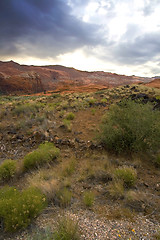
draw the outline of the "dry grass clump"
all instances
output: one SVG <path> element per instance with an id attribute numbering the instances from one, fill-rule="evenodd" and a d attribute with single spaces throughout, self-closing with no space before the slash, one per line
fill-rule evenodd
<path id="1" fill-rule="evenodd" d="M 71 159 L 70 161 L 63 164 L 61 174 L 62 177 L 66 177 L 70 176 L 74 173 L 76 166 L 76 160 L 75 159 Z"/>
<path id="2" fill-rule="evenodd" d="M 95 199 L 95 196 L 93 192 L 91 191 L 85 191 L 83 195 L 83 203 L 84 203 L 86 207 L 92 207 L 94 203 Z"/>
<path id="3" fill-rule="evenodd" d="M 54 240 L 80 240 L 80 232 L 78 228 L 78 222 L 73 221 L 72 219 L 67 216 L 68 217 L 63 217 L 59 219 L 56 230 L 54 234 Z"/>
<path id="4" fill-rule="evenodd" d="M 110 196 L 114 199 L 120 199 L 124 198 L 124 193 L 125 195 L 123 183 L 122 181 L 114 181 L 110 183 L 109 183 L 107 187 L 107 190 Z"/>
<path id="5" fill-rule="evenodd" d="M 56 193 L 56 195 L 58 202 L 58 204 L 62 207 L 68 207 L 71 203 L 72 194 L 70 190 L 68 188 L 64 187 L 60 188 Z"/>

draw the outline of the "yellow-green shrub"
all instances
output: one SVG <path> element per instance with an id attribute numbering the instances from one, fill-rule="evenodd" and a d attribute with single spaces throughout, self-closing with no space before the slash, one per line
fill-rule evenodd
<path id="1" fill-rule="evenodd" d="M 37 167 L 44 164 L 44 163 L 48 163 L 52 161 L 59 156 L 60 151 L 59 150 L 59 149 L 55 147 L 53 143 L 47 142 L 43 144 L 40 144 L 38 148 L 38 149 L 28 154 L 24 157 L 23 166 L 24 164 L 24 170 L 26 170 Z"/>
<path id="2" fill-rule="evenodd" d="M 43 194 L 40 193 L 40 191 L 34 188 L 30 188 L 21 192 L 15 188 L 6 186 L 0 190 L 0 218 L 2 222 L 2 225 L 4 225 L 4 230 L 7 231 L 13 232 L 19 229 L 27 227 L 30 223 L 32 218 L 35 218 L 43 209 L 46 205 L 46 199 Z"/>
<path id="3" fill-rule="evenodd" d="M 122 166 L 124 167 L 120 167 L 115 170 L 114 173 L 115 178 L 119 180 L 123 181 L 125 187 L 129 188 L 135 185 L 137 178 L 137 174 L 136 170 L 132 167 L 130 167 Z"/>
<path id="4" fill-rule="evenodd" d="M 12 177 L 13 177 L 16 171 L 16 162 L 10 159 L 8 159 L 4 161 L 0 166 L 0 181 L 3 180 L 8 180 Z"/>
<path id="5" fill-rule="evenodd" d="M 67 114 L 65 118 L 68 120 L 73 120 L 75 118 L 75 114 L 71 112 Z"/>

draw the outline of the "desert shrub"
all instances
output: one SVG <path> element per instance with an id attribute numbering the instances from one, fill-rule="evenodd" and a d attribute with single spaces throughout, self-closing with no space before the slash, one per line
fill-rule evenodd
<path id="1" fill-rule="evenodd" d="M 95 104 L 96 100 L 97 99 L 92 98 L 88 98 L 90 99 L 87 99 L 89 104 L 89 106 L 91 106 Z"/>
<path id="2" fill-rule="evenodd" d="M 135 185 L 137 178 L 137 173 L 135 169 L 131 167 L 129 167 L 123 166 L 125 167 L 120 167 L 115 170 L 114 173 L 115 178 L 119 180 L 123 181 L 125 187 L 129 188 Z"/>
<path id="3" fill-rule="evenodd" d="M 60 206 L 62 207 L 66 207 L 69 206 L 71 202 L 72 194 L 66 187 L 63 188 L 57 191 L 56 195 Z"/>
<path id="4" fill-rule="evenodd" d="M 59 156 L 59 149 L 55 147 L 53 143 L 47 142 L 43 144 L 40 144 L 38 148 L 38 149 L 26 155 L 24 158 L 23 165 L 24 163 L 24 170 L 26 170 L 37 167 L 45 163 L 48 163 L 52 161 Z"/>
<path id="5" fill-rule="evenodd" d="M 104 98 L 102 99 L 101 100 L 102 103 L 107 103 L 109 101 L 105 98 Z"/>
<path id="6" fill-rule="evenodd" d="M 94 203 L 95 197 L 94 193 L 90 191 L 86 191 L 86 193 L 85 191 L 83 197 L 83 201 L 85 205 L 85 206 L 90 207 L 92 207 Z"/>
<path id="7" fill-rule="evenodd" d="M 63 122 L 64 126 L 67 131 L 71 131 L 72 125 L 70 120 L 64 119 Z"/>
<path id="8" fill-rule="evenodd" d="M 75 114 L 71 112 L 67 114 L 65 118 L 68 120 L 73 120 L 75 118 Z"/>
<path id="9" fill-rule="evenodd" d="M 101 126 L 101 132 L 99 136 L 101 143 L 109 150 L 117 153 L 128 152 L 137 152 L 156 151 L 159 149 L 160 141 L 160 111 L 153 111 L 153 106 L 150 104 L 135 103 L 134 101 L 129 100 L 125 100 L 120 103 L 112 106 L 106 115 L 104 116 L 102 125 Z"/>
<path id="10" fill-rule="evenodd" d="M 3 180 L 8 180 L 14 176 L 16 172 L 16 162 L 12 160 L 8 159 L 4 161 L 0 166 L 0 181 Z"/>
<path id="11" fill-rule="evenodd" d="M 62 218 L 58 221 L 57 228 L 54 234 L 54 239 L 57 240 L 78 240 L 80 239 L 80 235 L 78 227 L 78 223 L 76 221 L 76 223 L 71 219 L 68 217 L 64 217 Z"/>
<path id="12" fill-rule="evenodd" d="M 12 187 L 8 187 L 6 186 L 0 190 L 0 218 L 2 222 L 1 224 L 4 225 L 4 230 L 7 231 L 13 232 L 19 229 L 27 227 L 30 223 L 32 218 L 34 218 L 43 210 L 46 205 L 46 200 L 44 196 L 38 190 L 34 188 L 30 188 L 21 192 L 16 189 Z"/>
<path id="13" fill-rule="evenodd" d="M 156 158 L 156 161 L 155 162 L 158 167 L 160 167 L 160 154 L 158 154 Z"/>
<path id="14" fill-rule="evenodd" d="M 109 183 L 107 187 L 107 190 L 110 196 L 114 199 L 119 199 L 124 198 L 124 189 L 123 182 L 121 181 L 114 181 L 110 183 Z"/>

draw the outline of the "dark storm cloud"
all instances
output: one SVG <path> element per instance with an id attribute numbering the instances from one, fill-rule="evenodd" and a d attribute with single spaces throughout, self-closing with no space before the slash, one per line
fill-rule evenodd
<path id="1" fill-rule="evenodd" d="M 62 54 L 69 51 L 73 51 L 74 49 L 82 47 L 86 45 L 94 46 L 98 44 L 97 38 L 98 30 L 98 26 L 89 23 L 85 23 L 81 21 L 71 14 L 72 10 L 70 6 L 66 4 L 66 0 L 0 0 L 0 52 L 1 56 L 15 55 L 19 54 L 24 55 L 28 55 L 40 57 L 54 57 L 58 54 Z"/>

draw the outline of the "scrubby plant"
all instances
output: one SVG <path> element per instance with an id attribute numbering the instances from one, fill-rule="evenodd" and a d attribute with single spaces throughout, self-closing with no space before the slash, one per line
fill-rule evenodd
<path id="1" fill-rule="evenodd" d="M 60 206 L 62 207 L 66 207 L 70 205 L 72 196 L 72 193 L 65 187 L 57 191 L 56 195 Z"/>
<path id="2" fill-rule="evenodd" d="M 110 196 L 114 199 L 119 199 L 124 198 L 124 189 L 123 182 L 121 181 L 114 181 L 110 183 L 109 183 L 107 187 L 107 190 Z"/>
<path id="3" fill-rule="evenodd" d="M 39 145 L 38 149 L 32 152 L 27 154 L 24 158 L 23 165 L 24 163 L 24 170 L 28 170 L 39 166 L 52 161 L 56 158 L 58 157 L 60 152 L 58 148 L 55 147 L 53 143 L 47 142 L 44 143 Z"/>
<path id="4" fill-rule="evenodd" d="M 63 122 L 64 126 L 67 131 L 71 131 L 72 125 L 70 120 L 64 119 Z"/>
<path id="5" fill-rule="evenodd" d="M 159 153 L 156 158 L 155 162 L 158 167 L 160 167 L 160 153 Z"/>
<path id="6" fill-rule="evenodd" d="M 101 100 L 102 103 L 107 103 L 109 101 L 105 98 L 104 98 L 102 99 Z"/>
<path id="7" fill-rule="evenodd" d="M 67 114 L 65 118 L 68 120 L 73 120 L 75 118 L 75 114 L 71 112 Z"/>
<path id="8" fill-rule="evenodd" d="M 78 223 L 77 222 L 75 223 L 71 218 L 67 217 L 64 217 L 62 218 L 58 221 L 57 228 L 54 234 L 54 240 L 80 240 L 80 235 L 78 227 Z"/>
<path id="9" fill-rule="evenodd" d="M 129 188 L 135 185 L 137 178 L 137 174 L 136 170 L 132 167 L 122 166 L 124 167 L 120 167 L 116 169 L 115 168 L 114 175 L 115 179 L 123 181 L 125 187 L 128 188 Z"/>
<path id="10" fill-rule="evenodd" d="M 96 100 L 97 99 L 92 98 L 89 98 L 88 101 L 89 105 L 91 106 L 95 104 Z"/>
<path id="11" fill-rule="evenodd" d="M 42 104 L 38 103 L 26 103 L 24 104 L 20 104 L 16 105 L 14 109 L 13 110 L 13 114 L 19 116 L 21 114 L 25 114 L 23 113 L 28 114 L 35 112 L 41 107 L 43 106 Z"/>
<path id="12" fill-rule="evenodd" d="M 160 111 L 153 111 L 153 107 L 150 103 L 146 104 L 139 103 L 129 100 L 125 100 L 120 103 L 112 106 L 105 116 L 104 115 L 103 122 L 101 128 L 101 132 L 99 136 L 101 143 L 109 150 L 117 153 L 128 152 L 132 153 L 133 152 L 139 152 L 156 151 L 159 149 L 160 141 Z"/>
<path id="13" fill-rule="evenodd" d="M 30 223 L 33 218 L 37 217 L 38 214 L 43 210 L 46 205 L 46 198 L 40 192 L 40 191 L 34 188 L 30 188 L 25 190 L 21 192 L 15 188 L 6 186 L 0 190 L 0 217 L 2 226 L 4 226 L 4 230 L 6 231 L 13 232 L 19 229 L 27 227 Z"/>
<path id="14" fill-rule="evenodd" d="M 8 180 L 14 176 L 16 172 L 16 161 L 10 160 L 12 159 L 8 159 L 4 161 L 0 166 L 0 181 L 3 180 Z"/>
<path id="15" fill-rule="evenodd" d="M 86 207 L 92 207 L 94 203 L 95 197 L 94 193 L 91 191 L 86 191 L 85 193 L 84 191 L 83 197 L 83 201 Z"/>

